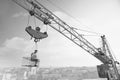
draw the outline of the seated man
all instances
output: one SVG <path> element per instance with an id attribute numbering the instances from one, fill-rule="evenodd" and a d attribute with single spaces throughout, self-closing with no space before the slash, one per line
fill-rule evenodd
<path id="1" fill-rule="evenodd" d="M 37 66 L 37 64 L 39 61 L 39 59 L 37 59 L 37 54 L 36 56 L 37 50 L 35 50 L 31 55 L 31 61 L 35 62 L 35 65 L 33 66 Z"/>

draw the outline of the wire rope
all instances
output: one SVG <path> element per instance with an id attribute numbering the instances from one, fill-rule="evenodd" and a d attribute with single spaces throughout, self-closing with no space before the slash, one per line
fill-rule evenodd
<path id="1" fill-rule="evenodd" d="M 98 33 L 86 30 L 74 28 L 72 26 L 73 29 L 82 31 L 90 33 L 96 34 L 96 36 L 101 36 L 103 34 L 99 35 L 98 34 Z M 99 34 L 100 34 L 100 33 L 99 32 Z M 94 34 L 94 36 L 95 36 L 95 35 Z"/>
<path id="2" fill-rule="evenodd" d="M 49 0 L 47 0 L 50 4 L 54 6 L 60 10 L 64 12 L 69 16 L 72 18 L 76 21 L 80 23 L 81 22 L 68 13 L 61 8 L 59 7 L 51 1 Z M 98 35 L 103 35 L 103 34 L 91 31 L 80 29 L 79 30 L 91 33 Z M 84 25 L 82 26 L 84 26 L 90 29 L 88 26 Z"/>
<path id="3" fill-rule="evenodd" d="M 34 19 L 34 23 L 35 29 L 37 27 L 36 20 L 35 16 L 33 17 Z"/>
<path id="4" fill-rule="evenodd" d="M 28 26 L 29 26 L 30 19 L 30 15 L 28 15 L 27 27 Z"/>

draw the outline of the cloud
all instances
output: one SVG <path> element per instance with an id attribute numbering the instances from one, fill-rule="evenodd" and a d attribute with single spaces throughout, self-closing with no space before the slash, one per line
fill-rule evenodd
<path id="1" fill-rule="evenodd" d="M 13 18 L 24 17 L 28 16 L 30 14 L 23 12 L 18 12 L 20 13 L 16 13 L 12 15 Z"/>
<path id="2" fill-rule="evenodd" d="M 79 34 L 86 35 L 93 35 L 95 36 L 94 37 L 86 36 L 83 37 L 85 38 L 90 42 L 91 42 L 97 47 L 101 46 L 100 45 L 99 40 L 100 40 L 100 36 L 99 38 L 98 35 L 103 35 L 99 33 L 94 31 L 86 25 L 82 24 L 82 22 L 86 22 L 89 26 L 91 22 L 86 20 L 86 19 L 81 18 L 83 19 L 74 19 L 73 17 L 66 14 L 62 12 L 58 11 L 57 11 L 53 13 L 58 16 L 58 17 L 64 21 L 66 22 L 64 23 L 66 23 L 72 27 L 73 27 L 73 29 L 77 31 Z M 96 35 L 98 36 L 96 37 L 95 38 Z M 94 43 L 93 41 L 94 39 Z M 80 24 L 80 22 L 81 22 L 81 23 Z"/>
<path id="3" fill-rule="evenodd" d="M 21 64 L 22 57 L 25 56 L 26 52 L 32 51 L 30 49 L 31 46 L 33 46 L 31 41 L 30 40 L 26 40 L 22 38 L 18 37 L 14 37 L 10 39 L 8 39 L 2 44 L 4 45 L 0 47 L 0 60 L 1 66 L 16 66 L 14 67 L 18 66 L 22 65 Z"/>
<path id="4" fill-rule="evenodd" d="M 62 35 L 56 31 L 50 28 L 49 27 L 48 38 L 45 39 L 40 41 L 38 44 L 38 57 L 40 60 L 41 61 L 40 65 L 43 66 L 74 66 L 78 66 L 87 65 L 87 66 L 91 65 L 95 65 L 100 62 L 95 58 L 91 58 L 91 55 L 87 55 L 89 54 L 76 45 Z M 12 37 L 14 38 L 8 39 L 6 40 L 0 48 L 0 61 L 4 66 L 8 66 L 8 65 L 12 66 L 16 66 L 18 65 L 20 66 L 22 59 L 23 56 L 30 56 L 31 52 L 35 49 L 35 46 L 33 40 L 27 40 L 23 38 L 17 37 Z M 61 12 L 56 12 L 55 14 L 61 18 L 61 16 L 63 20 L 66 21 L 71 22 L 71 23 L 72 24 L 76 23 L 75 22 L 70 20 L 74 20 L 65 14 Z M 89 61 L 92 63 L 87 64 L 88 62 Z"/>
<path id="5" fill-rule="evenodd" d="M 61 19 L 70 26 L 75 28 L 78 29 L 77 31 L 80 32 L 81 34 L 87 34 L 90 35 L 90 34 L 93 35 L 94 34 L 94 35 L 98 33 L 93 31 L 92 28 L 90 28 L 92 26 L 88 27 L 89 25 L 93 24 L 90 21 L 87 21 L 87 19 L 84 18 L 81 18 L 79 19 L 79 18 L 75 18 L 71 16 L 66 14 L 66 13 L 63 13 L 64 12 L 56 11 L 53 13 Z M 94 33 L 96 33 L 94 34 Z"/>
<path id="6" fill-rule="evenodd" d="M 56 67 L 65 66 L 80 66 L 85 65 L 89 66 L 91 64 L 87 64 L 88 60 L 89 62 L 90 60 L 92 65 L 98 62 L 96 59 L 91 57 L 91 55 L 87 55 L 89 54 L 84 52 L 81 48 L 77 46 L 73 43 L 58 33 L 58 35 L 56 31 L 55 36 L 52 35 L 47 38 L 48 39 L 41 40 L 38 44 L 38 50 L 39 50 L 37 54 L 39 59 L 40 59 L 41 63 L 40 62 L 41 67 L 47 67 L 52 66 Z M 22 58 L 23 56 L 27 56 L 28 58 L 35 48 L 35 46 L 33 40 L 27 40 L 23 38 L 18 37 L 14 37 L 10 39 L 7 39 L 0 48 L 0 60 L 1 66 L 15 66 L 13 67 L 21 66 L 23 60 Z M 82 61 L 85 60 L 84 62 Z"/>
<path id="7" fill-rule="evenodd" d="M 108 4 L 107 5 L 112 8 L 105 7 L 107 6 L 105 5 L 104 4 L 104 8 L 102 4 L 102 8 L 96 10 L 96 11 L 90 13 L 95 13 L 92 15 L 90 15 L 85 18 L 85 17 L 78 19 L 81 23 L 82 22 L 90 27 L 93 27 L 88 30 L 93 29 L 95 29 L 95 32 L 99 32 L 97 34 L 101 35 L 100 34 L 101 32 L 105 34 L 107 35 L 105 36 L 110 35 L 107 38 L 110 42 L 111 40 L 110 45 L 112 46 L 112 50 L 113 49 L 118 60 L 119 61 L 120 61 L 119 54 L 120 56 L 119 51 L 119 45 L 118 45 L 120 38 L 117 36 L 119 36 L 118 32 L 119 34 L 119 29 L 118 29 L 120 24 L 118 23 L 120 22 L 118 22 L 120 18 L 118 18 L 119 16 L 116 14 L 120 13 L 120 11 L 117 10 L 118 8 L 119 7 L 114 4 L 116 6 L 110 5 L 112 3 Z M 77 28 L 84 29 L 86 30 L 84 26 L 83 25 L 79 26 L 80 24 L 75 20 L 69 16 L 68 17 L 65 13 L 57 11 L 56 13 L 55 11 L 55 14 L 68 24 L 72 25 L 72 26 Z M 89 39 L 90 37 L 85 37 L 89 42 L 96 46 L 97 45 L 96 49 L 97 47 L 98 49 L 98 45 L 100 48 L 100 37 L 96 38 L 91 37 L 93 39 Z M 87 54 L 86 56 L 82 56 L 85 58 L 86 57 L 88 58 Z M 92 62 L 96 63 L 95 61 Z M 86 62 L 88 61 L 83 61 Z M 85 53 L 84 51 L 83 53 Z M 108 14 L 109 13 L 111 14 Z"/>
<path id="8" fill-rule="evenodd" d="M 58 11 L 54 12 L 55 16 L 56 15 L 65 22 L 72 26 L 74 26 L 75 25 L 76 26 L 80 24 L 74 19 L 70 16 L 69 16 L 66 14 L 62 12 Z"/>

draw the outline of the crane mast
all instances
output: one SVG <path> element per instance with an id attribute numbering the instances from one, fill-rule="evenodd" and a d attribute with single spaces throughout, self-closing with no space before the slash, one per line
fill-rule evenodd
<path id="1" fill-rule="evenodd" d="M 18 4 L 18 5 L 22 7 L 29 12 L 31 16 L 35 16 L 36 18 L 40 20 L 46 25 L 48 25 L 63 35 L 70 40 L 83 49 L 98 59 L 105 65 L 107 65 L 107 67 L 110 67 L 110 65 L 113 70 L 114 71 L 110 72 L 110 68 L 107 69 L 109 70 L 107 70 L 110 76 L 108 77 L 114 76 L 114 79 L 109 79 L 112 80 L 120 80 L 120 78 L 117 76 L 119 75 L 118 72 L 115 61 L 114 60 L 112 57 L 111 53 L 109 49 L 109 47 L 106 42 L 106 40 L 104 36 L 101 36 L 102 40 L 104 44 L 103 43 L 104 48 L 102 50 L 101 48 L 99 49 L 97 48 L 93 45 L 86 39 L 80 34 L 76 31 L 74 30 L 72 26 L 70 26 L 65 22 L 58 17 L 40 3 L 36 0 L 11 0 L 13 1 Z M 110 55 L 106 55 L 106 52 L 110 53 L 108 54 Z"/>
<path id="2" fill-rule="evenodd" d="M 102 40 L 103 45 L 102 43 L 103 47 L 102 46 L 104 54 L 106 54 L 110 59 L 110 63 L 106 65 L 110 68 L 108 68 L 109 70 L 107 71 L 111 72 L 109 71 L 113 72 L 110 74 L 116 75 L 111 77 L 110 75 L 109 75 L 112 80 L 113 77 L 113 80 L 115 79 L 115 80 L 119 80 L 120 78 L 119 78 L 119 74 L 117 69 L 116 62 L 113 57 L 112 54 L 112 53 L 109 46 L 107 41 L 105 37 L 106 36 L 101 36 Z M 118 79 L 117 79 L 117 78 L 118 78 Z"/>

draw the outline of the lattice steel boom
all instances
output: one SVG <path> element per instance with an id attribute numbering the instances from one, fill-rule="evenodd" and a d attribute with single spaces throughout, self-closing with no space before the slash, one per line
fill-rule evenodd
<path id="1" fill-rule="evenodd" d="M 40 20 L 45 24 L 48 25 L 59 32 L 73 42 L 82 48 L 86 51 L 91 54 L 97 58 L 102 62 L 105 63 L 109 61 L 109 59 L 107 56 L 101 57 L 100 55 L 99 57 L 100 53 L 96 47 L 89 42 L 81 35 L 70 26 L 63 21 L 58 17 L 50 11 L 47 9 L 41 4 L 37 1 L 35 0 L 11 0 L 15 2 L 22 7 L 27 10 L 30 14 L 34 16 Z"/>
<path id="2" fill-rule="evenodd" d="M 106 66 L 110 66 L 107 64 L 112 64 L 112 70 L 113 69 L 114 69 L 113 71 L 115 74 L 116 77 L 117 75 L 117 78 L 112 79 L 115 80 L 120 80 L 118 77 L 118 73 L 117 69 L 116 68 L 116 63 L 115 65 L 114 61 L 111 56 L 112 55 L 107 55 L 106 52 L 107 49 L 107 52 L 111 54 L 107 44 L 105 40 L 106 40 L 102 35 L 101 39 L 102 38 L 104 43 L 103 47 L 104 47 L 103 49 L 99 49 L 97 48 L 93 45 L 80 34 L 74 29 L 65 22 L 58 17 L 46 8 L 40 3 L 36 0 L 11 0 L 13 1 L 25 9 L 29 12 L 31 16 L 34 16 L 40 20 L 46 25 L 48 25 L 60 33 L 73 42 L 77 45 L 82 48 L 89 53 L 101 61 L 103 63 L 108 65 Z M 110 75 L 115 76 L 110 72 L 109 71 Z M 111 62 L 112 59 L 112 63 Z"/>

